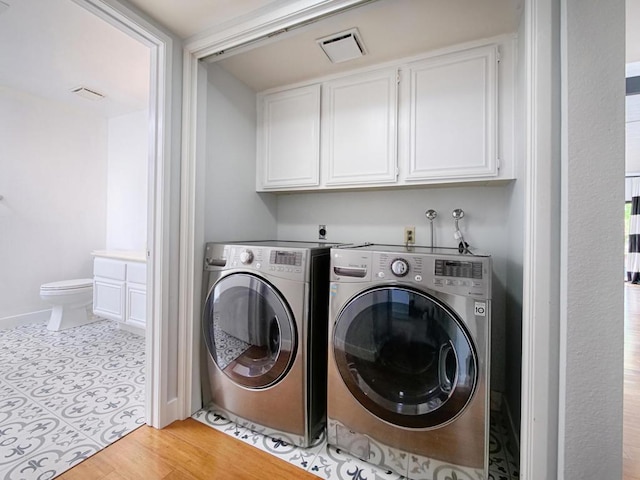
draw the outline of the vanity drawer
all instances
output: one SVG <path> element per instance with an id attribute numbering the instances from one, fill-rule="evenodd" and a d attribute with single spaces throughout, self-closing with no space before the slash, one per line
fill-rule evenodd
<path id="1" fill-rule="evenodd" d="M 127 265 L 127 281 L 142 284 L 146 284 L 147 281 L 146 276 L 146 264 L 140 263 L 129 262 Z"/>
<path id="2" fill-rule="evenodd" d="M 126 278 L 126 262 L 118 261 L 102 258 L 94 258 L 94 276 L 124 281 Z"/>

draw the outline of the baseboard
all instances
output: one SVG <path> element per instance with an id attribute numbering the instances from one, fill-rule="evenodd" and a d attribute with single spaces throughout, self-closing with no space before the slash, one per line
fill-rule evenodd
<path id="1" fill-rule="evenodd" d="M 44 310 L 33 312 L 12 316 L 0 318 L 0 330 L 3 330 L 25 325 L 37 323 L 43 323 L 49 320 L 51 313 L 51 309 Z"/>

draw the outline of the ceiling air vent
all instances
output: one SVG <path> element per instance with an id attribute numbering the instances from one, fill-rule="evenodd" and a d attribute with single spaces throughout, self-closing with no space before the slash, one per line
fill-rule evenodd
<path id="1" fill-rule="evenodd" d="M 357 58 L 366 54 L 366 51 L 357 28 L 354 28 L 349 30 L 334 34 L 317 40 L 317 42 L 332 63 L 338 63 Z"/>
<path id="2" fill-rule="evenodd" d="M 100 100 L 106 97 L 105 95 L 94 90 L 84 87 L 78 87 L 71 90 L 71 92 L 76 94 L 86 99 L 93 100 Z"/>

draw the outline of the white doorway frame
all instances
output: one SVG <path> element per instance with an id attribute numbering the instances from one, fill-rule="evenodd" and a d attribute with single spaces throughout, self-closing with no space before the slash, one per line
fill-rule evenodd
<path id="1" fill-rule="evenodd" d="M 560 201 L 560 135 L 558 125 L 560 121 L 559 96 L 560 83 L 559 46 L 559 2 L 552 0 L 524 0 L 523 22 L 524 50 L 521 62 L 524 78 L 524 147 L 525 221 L 523 276 L 521 417 L 520 450 L 520 478 L 530 480 L 556 478 L 558 455 L 559 335 L 560 307 L 559 283 L 560 279 L 560 212 L 558 208 Z"/>
<path id="2" fill-rule="evenodd" d="M 177 401 L 168 401 L 168 371 L 166 359 L 169 355 L 168 337 L 169 285 L 170 242 L 167 234 L 170 210 L 171 116 L 171 81 L 173 65 L 173 39 L 132 10 L 115 0 L 72 0 L 76 3 L 124 33 L 139 41 L 150 49 L 149 134 L 147 244 L 147 315 L 145 357 L 146 361 L 145 404 L 145 420 L 147 424 L 160 429 L 177 418 Z"/>

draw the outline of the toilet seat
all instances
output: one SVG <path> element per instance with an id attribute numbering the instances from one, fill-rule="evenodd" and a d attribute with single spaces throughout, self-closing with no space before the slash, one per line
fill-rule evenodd
<path id="1" fill-rule="evenodd" d="M 71 291 L 73 291 L 93 287 L 93 279 L 75 279 L 73 280 L 58 281 L 44 284 L 40 287 L 41 292 Z"/>

